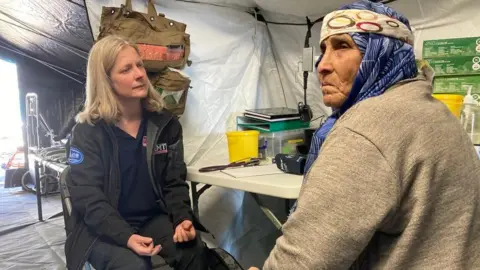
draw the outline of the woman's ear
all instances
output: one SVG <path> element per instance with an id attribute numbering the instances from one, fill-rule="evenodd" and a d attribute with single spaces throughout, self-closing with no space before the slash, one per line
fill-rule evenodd
<path id="1" fill-rule="evenodd" d="M 107 77 L 106 75 L 107 81 L 109 85 L 112 89 L 114 91 L 115 91 L 113 83 L 113 81 L 108 73 L 107 72 Z"/>

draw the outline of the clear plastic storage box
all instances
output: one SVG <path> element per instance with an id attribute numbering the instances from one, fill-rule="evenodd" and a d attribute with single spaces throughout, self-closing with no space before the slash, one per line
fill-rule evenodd
<path id="1" fill-rule="evenodd" d="M 295 130 L 290 130 L 277 132 L 265 133 L 261 133 L 259 137 L 259 157 L 262 159 L 274 159 L 275 156 L 280 153 L 285 154 L 292 154 L 292 155 L 297 153 L 297 145 L 304 144 L 305 140 L 304 129 L 297 129 Z"/>

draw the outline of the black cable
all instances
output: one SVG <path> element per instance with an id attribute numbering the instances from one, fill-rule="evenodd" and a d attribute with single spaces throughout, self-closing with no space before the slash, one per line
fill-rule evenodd
<path id="1" fill-rule="evenodd" d="M 311 30 L 314 24 L 315 23 L 312 23 L 308 17 L 306 17 L 307 25 L 307 31 L 304 44 L 304 48 L 310 48 L 309 41 L 311 37 Z M 304 81 L 304 86 L 303 84 L 304 92 L 304 104 L 306 107 L 307 103 L 307 97 L 308 79 L 309 71 L 304 71 L 303 75 Z"/>
<path id="2" fill-rule="evenodd" d="M 317 120 L 322 118 L 321 122 L 325 121 L 327 119 L 324 119 L 328 116 L 324 115 L 322 115 L 318 117 L 311 120 L 310 122 L 313 122 Z"/>
<path id="3" fill-rule="evenodd" d="M 213 3 L 201 2 L 190 0 L 176 0 L 174 1 L 189 3 L 197 4 L 201 4 L 213 6 L 220 7 L 236 9 L 234 6 L 230 6 L 218 4 Z M 246 10 L 241 10 L 244 11 Z"/>
<path id="4" fill-rule="evenodd" d="M 304 105 L 307 105 L 307 92 L 308 76 L 309 71 L 308 73 L 308 71 L 304 71 L 303 73 L 303 77 L 304 81 L 303 80 L 304 88 L 303 86 L 304 90 Z"/>
<path id="5" fill-rule="evenodd" d="M 312 116 L 312 111 L 308 104 L 307 103 L 307 97 L 308 79 L 309 71 L 305 70 L 304 69 L 303 76 L 303 81 L 304 99 L 303 103 L 301 102 L 298 103 L 298 111 L 300 115 L 300 119 L 305 122 L 311 122 Z M 310 20 L 307 15 L 306 19 L 307 31 L 305 38 L 304 47 L 305 48 L 310 48 L 309 39 L 310 41 L 311 35 L 311 30 L 314 24 Z M 316 22 L 320 21 L 320 19 L 318 19 L 314 22 Z"/>
<path id="6" fill-rule="evenodd" d="M 82 4 L 77 3 L 72 0 L 64 0 L 75 5 L 79 6 L 80 7 L 85 7 L 81 5 Z"/>
<path id="7" fill-rule="evenodd" d="M 383 1 L 378 1 L 383 4 L 387 4 L 397 1 L 395 0 L 385 0 Z"/>
<path id="8" fill-rule="evenodd" d="M 309 41 L 311 37 L 311 28 L 313 27 L 314 23 L 312 23 L 308 17 L 306 17 L 307 25 L 307 31 L 304 44 L 305 48 L 308 48 L 309 46 Z"/>
<path id="9" fill-rule="evenodd" d="M 285 23 L 279 22 L 265 21 L 267 24 L 282 25 L 300 26 L 305 26 L 308 24 L 304 23 Z"/>

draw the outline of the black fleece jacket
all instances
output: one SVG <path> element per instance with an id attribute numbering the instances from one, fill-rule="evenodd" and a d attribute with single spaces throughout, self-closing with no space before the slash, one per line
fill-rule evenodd
<path id="1" fill-rule="evenodd" d="M 77 124 L 73 129 L 69 154 L 70 171 L 66 181 L 70 193 L 73 210 L 72 214 L 67 223 L 67 237 L 65 248 L 68 269 L 80 269 L 89 256 L 90 250 L 95 240 L 100 236 L 106 236 L 119 245 L 126 246 L 129 238 L 134 232 L 133 228 L 121 217 L 117 209 L 121 188 L 118 154 L 118 146 L 111 125 L 99 120 L 95 125 Z M 187 172 L 184 157 L 181 125 L 173 115 L 166 111 L 156 113 L 149 113 L 147 127 L 147 156 L 150 178 L 157 196 L 159 206 L 165 213 L 169 213 L 174 226 L 187 219 L 193 221 L 195 228 L 202 231 L 207 231 L 193 214 L 190 204 L 189 189 L 185 180 Z"/>

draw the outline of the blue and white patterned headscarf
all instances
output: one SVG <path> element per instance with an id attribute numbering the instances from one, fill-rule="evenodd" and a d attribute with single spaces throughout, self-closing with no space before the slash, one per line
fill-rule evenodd
<path id="1" fill-rule="evenodd" d="M 332 114 L 325 122 L 315 133 L 312 140 L 305 168 L 305 175 L 307 174 L 312 165 L 319 155 L 322 145 L 338 118 L 354 105 L 366 99 L 381 95 L 389 88 L 398 82 L 407 79 L 414 78 L 417 74 L 417 70 L 413 47 L 399 39 L 375 33 L 362 33 L 354 32 L 350 34 L 363 56 L 358 73 L 356 77 L 349 95 L 341 108 L 334 110 Z M 403 23 L 411 30 L 407 19 L 389 7 L 379 3 L 374 3 L 366 0 L 362 0 L 342 7 L 340 10 L 347 10 L 352 9 L 372 11 L 376 13 L 386 15 L 395 19 Z M 317 65 L 321 61 L 322 56 L 317 60 Z"/>

